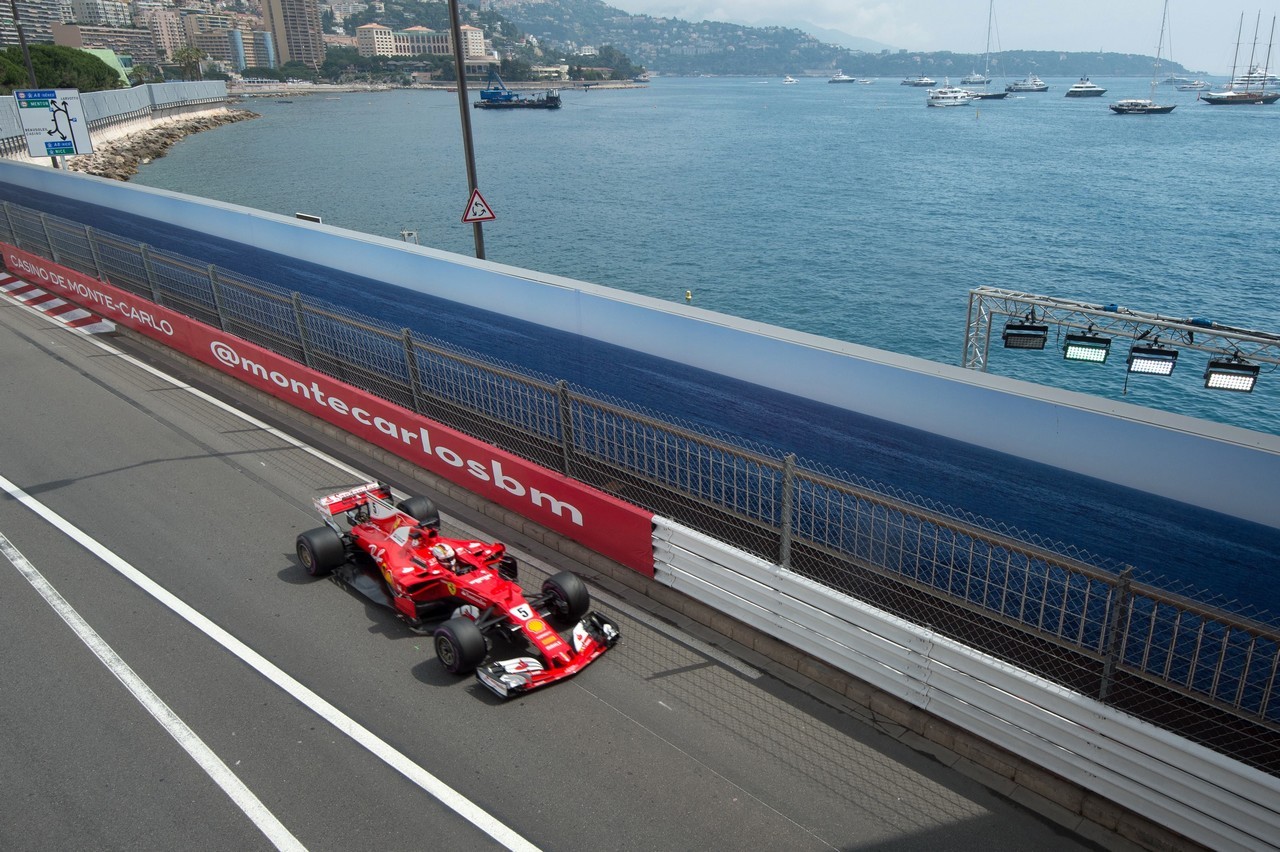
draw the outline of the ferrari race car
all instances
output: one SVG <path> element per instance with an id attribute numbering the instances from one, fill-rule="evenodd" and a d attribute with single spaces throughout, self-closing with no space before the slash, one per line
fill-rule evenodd
<path id="1" fill-rule="evenodd" d="M 390 487 L 380 483 L 370 483 L 315 500 L 326 525 L 297 535 L 297 558 L 311 576 L 329 576 L 392 610 L 416 632 L 432 634 L 436 655 L 447 670 L 458 675 L 474 671 L 479 681 L 504 699 L 570 677 L 604 654 L 620 637 L 617 627 L 598 612 L 590 612 L 589 590 L 576 574 L 564 571 L 545 580 L 538 595 L 527 597 L 516 582 L 517 564 L 502 544 L 441 537 L 439 513 L 428 497 L 414 496 L 394 505 Z M 538 654 L 486 663 L 493 639 L 524 644 Z M 570 629 L 564 635 L 551 627 L 553 622 Z M 432 630 L 427 622 L 440 622 Z"/>

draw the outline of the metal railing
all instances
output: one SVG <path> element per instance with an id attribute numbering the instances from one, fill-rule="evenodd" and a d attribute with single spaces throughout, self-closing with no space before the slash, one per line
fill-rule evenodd
<path id="1" fill-rule="evenodd" d="M 454 347 L 282 288 L 93 230 L 86 226 L 6 203 L 0 221 L 0 239 L 200 320 L 536 463 L 544 465 L 853 596 L 1275 774 L 1280 774 L 1280 628 L 1133 580 L 1133 570 L 1110 571 L 1083 555 L 1012 534 L 986 521 L 882 491 L 848 474 L 693 429 L 577 389 L 551 377 L 530 375 Z"/>

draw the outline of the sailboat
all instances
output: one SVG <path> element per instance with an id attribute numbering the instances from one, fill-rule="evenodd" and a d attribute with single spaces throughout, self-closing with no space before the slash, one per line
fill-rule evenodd
<path id="1" fill-rule="evenodd" d="M 983 91 L 970 90 L 971 97 L 976 100 L 1001 99 L 1008 97 L 1008 91 L 990 92 L 987 87 L 991 81 L 989 72 L 990 60 L 990 44 L 994 18 L 994 0 L 990 0 L 989 9 L 986 47 L 984 55 L 984 71 L 982 75 L 972 74 L 962 79 L 962 84 L 968 84 L 979 83 L 983 85 Z"/>
<path id="2" fill-rule="evenodd" d="M 1212 105 L 1245 104 L 1270 104 L 1280 100 L 1280 92 L 1266 92 L 1266 83 L 1269 73 L 1269 65 L 1272 43 L 1274 39 L 1275 17 L 1272 22 L 1271 39 L 1268 44 L 1267 65 L 1261 75 L 1261 85 L 1255 90 L 1250 82 L 1244 82 L 1244 89 L 1236 89 L 1239 80 L 1236 75 L 1236 63 L 1238 59 L 1240 39 L 1242 33 L 1243 17 L 1242 13 L 1235 54 L 1233 60 L 1232 81 L 1223 92 L 1201 92 L 1198 96 L 1199 100 Z M 1256 52 L 1258 27 L 1260 23 L 1260 12 L 1255 27 L 1254 43 L 1250 58 L 1250 70 L 1257 71 L 1254 62 L 1254 52 Z"/>
<path id="3" fill-rule="evenodd" d="M 1161 29 L 1156 54 L 1150 88 L 1150 99 L 1138 99 L 1134 98 L 1122 99 L 1110 105 L 1110 109 L 1117 114 L 1164 114 L 1171 113 L 1176 105 L 1165 105 L 1157 104 L 1155 100 L 1155 94 L 1159 76 L 1160 58 L 1163 45 L 1167 22 L 1168 0 L 1164 1 Z"/>

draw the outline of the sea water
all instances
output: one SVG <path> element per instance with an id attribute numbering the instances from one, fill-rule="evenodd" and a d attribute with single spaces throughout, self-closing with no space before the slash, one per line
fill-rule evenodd
<path id="1" fill-rule="evenodd" d="M 657 78 L 646 89 L 566 91 L 561 111 L 470 111 L 479 187 L 498 219 L 483 226 L 488 259 L 675 301 L 777 325 L 956 365 L 963 355 L 969 289 L 988 286 L 1265 331 L 1280 332 L 1280 287 L 1276 282 L 1280 106 L 1212 107 L 1163 84 L 1155 96 L 1178 107 L 1164 116 L 1117 116 L 1106 105 L 1117 98 L 1149 96 L 1149 80 L 1094 77 L 1109 92 L 1101 98 L 1065 99 L 1070 80 L 1049 80 L 1051 90 L 947 109 L 925 108 L 925 92 L 890 79 L 836 86 L 814 77 L 784 87 L 778 78 Z M 469 196 L 456 93 L 399 90 L 245 101 L 261 118 L 193 136 L 141 170 L 134 182 L 285 214 L 310 213 L 333 225 L 393 238 L 405 232 L 424 245 L 473 255 L 472 227 L 460 221 Z M 997 337 L 987 368 L 996 373 L 1280 434 L 1280 376 L 1266 365 L 1253 395 L 1203 389 L 1204 354 L 1185 352 L 1173 377 L 1125 376 L 1122 344 L 1106 365 L 1067 363 L 1053 350 L 1033 353 L 1000 350 Z"/>

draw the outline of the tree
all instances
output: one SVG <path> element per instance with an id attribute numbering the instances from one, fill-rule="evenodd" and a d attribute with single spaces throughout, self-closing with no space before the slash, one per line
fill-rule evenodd
<path id="1" fill-rule="evenodd" d="M 130 80 L 133 85 L 137 85 L 155 83 L 163 83 L 165 78 L 163 72 L 156 64 L 135 64 L 129 75 Z"/>
<path id="2" fill-rule="evenodd" d="M 283 81 L 283 77 L 278 69 L 258 66 L 251 66 L 244 69 L 241 73 L 244 79 L 268 79 L 272 80 Z"/>
<path id="3" fill-rule="evenodd" d="M 116 70 L 91 54 L 75 48 L 45 44 L 31 44 L 29 50 L 37 86 L 43 88 L 73 88 L 86 92 L 123 88 L 124 84 Z M 7 94 L 16 89 L 27 88 L 30 83 L 20 47 L 9 47 L 0 53 L 0 91 Z"/>
<path id="4" fill-rule="evenodd" d="M 173 59 L 182 70 L 184 80 L 202 80 L 201 63 L 205 56 L 204 52 L 198 48 L 191 46 L 184 46 L 174 51 Z"/>

